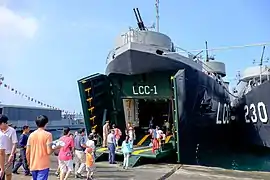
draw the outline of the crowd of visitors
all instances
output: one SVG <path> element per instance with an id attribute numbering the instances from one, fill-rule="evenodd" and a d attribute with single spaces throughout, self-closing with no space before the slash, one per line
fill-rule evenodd
<path id="1" fill-rule="evenodd" d="M 115 155 L 116 151 L 122 151 L 124 158 L 123 165 L 123 169 L 127 169 L 129 166 L 129 159 L 133 150 L 133 144 L 136 139 L 136 135 L 135 130 L 132 124 L 128 122 L 125 132 L 125 136 L 121 146 L 119 144 L 122 134 L 121 130 L 114 124 L 110 127 L 110 122 L 106 121 L 102 129 L 103 137 L 103 141 L 94 127 L 88 137 L 86 135 L 85 129 L 81 129 L 73 135 L 68 127 L 63 129 L 63 136 L 54 142 L 51 133 L 45 130 L 46 126 L 50 120 L 44 115 L 38 116 L 35 121 L 36 123 L 37 129 L 31 133 L 30 132 L 29 126 L 24 126 L 18 142 L 16 131 L 8 122 L 8 117 L 4 115 L 0 115 L 0 180 L 12 180 L 12 174 L 18 174 L 18 170 L 21 166 L 23 167 L 25 176 L 32 176 L 33 180 L 47 180 L 49 176 L 50 164 L 50 157 L 52 153 L 58 157 L 58 169 L 56 174 L 60 180 L 67 180 L 74 171 L 75 178 L 84 178 L 83 174 L 86 172 L 86 176 L 87 180 L 92 179 L 96 168 L 95 162 L 96 154 L 96 147 L 101 146 L 108 149 L 109 153 L 108 160 L 110 164 L 116 164 L 115 159 Z M 149 132 L 152 140 L 153 153 L 160 148 L 160 145 L 165 141 L 165 135 L 159 127 L 153 129 L 151 124 Z M 16 151 L 17 147 L 19 151 L 19 157 L 15 162 Z"/>
<path id="2" fill-rule="evenodd" d="M 42 115 L 37 117 L 36 121 L 37 129 L 28 136 L 30 130 L 28 126 L 23 126 L 23 131 L 20 137 L 18 142 L 16 131 L 8 122 L 8 117 L 4 115 L 0 115 L 0 180 L 12 180 L 12 174 L 18 174 L 18 168 L 22 165 L 25 171 L 25 176 L 32 176 L 33 180 L 44 180 L 48 179 L 49 174 L 50 162 L 50 156 L 56 149 L 60 149 L 62 147 L 58 146 L 52 148 L 53 141 L 52 134 L 46 131 L 45 128 L 48 123 L 48 118 Z M 14 161 L 15 159 L 17 148 L 19 149 L 19 153 L 20 155 L 17 161 Z"/>

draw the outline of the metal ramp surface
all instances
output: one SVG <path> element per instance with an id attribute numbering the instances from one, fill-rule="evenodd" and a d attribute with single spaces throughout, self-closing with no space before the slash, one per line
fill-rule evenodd
<path id="1" fill-rule="evenodd" d="M 165 141 L 165 142 L 164 146 L 163 144 L 160 150 L 156 150 L 155 152 L 152 152 L 152 147 L 148 146 L 141 146 L 135 145 L 131 154 L 129 161 L 129 166 L 132 167 L 139 165 L 141 159 L 159 159 L 167 157 L 174 151 L 174 148 L 172 143 L 170 143 L 172 136 L 168 136 Z M 98 148 L 96 151 L 96 161 L 98 161 L 107 160 L 108 156 L 109 153 L 108 148 Z M 116 154 L 116 158 L 121 157 L 123 157 L 123 153 L 121 151 L 121 147 L 117 147 Z"/>

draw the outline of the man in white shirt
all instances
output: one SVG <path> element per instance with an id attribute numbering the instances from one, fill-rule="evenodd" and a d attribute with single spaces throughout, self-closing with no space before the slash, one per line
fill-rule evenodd
<path id="1" fill-rule="evenodd" d="M 0 131 L 0 179 L 2 179 L 4 175 L 5 163 L 5 152 L 7 144 L 7 140 L 8 141 L 6 136 Z"/>
<path id="2" fill-rule="evenodd" d="M 16 131 L 15 129 L 9 126 L 8 125 L 8 117 L 4 115 L 0 115 L 0 129 L 3 134 L 7 137 L 7 141 L 6 145 L 5 154 L 6 154 L 5 159 L 6 163 L 5 164 L 5 172 L 6 178 L 7 180 L 11 180 L 12 178 L 12 168 L 15 152 L 16 154 L 16 149 L 18 141 Z"/>

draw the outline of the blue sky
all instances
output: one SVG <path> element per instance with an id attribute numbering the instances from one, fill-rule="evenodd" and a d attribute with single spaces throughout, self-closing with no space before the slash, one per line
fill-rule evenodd
<path id="1" fill-rule="evenodd" d="M 78 1 L 66 0 L 0 0 L 0 71 L 5 77 L 5 83 L 47 104 L 69 111 L 80 111 L 81 107 L 77 84 L 78 79 L 96 72 L 104 72 L 106 66 L 105 61 L 109 51 L 113 48 L 116 36 L 127 30 L 129 26 L 135 27 L 136 23 L 132 8 L 137 7 L 139 8 L 145 24 L 149 27 L 155 20 L 155 0 L 138 0 L 134 1 L 120 0 L 102 0 L 96 1 L 82 0 Z M 160 0 L 160 31 L 170 36 L 176 45 L 188 50 L 204 48 L 204 41 L 208 40 L 209 48 L 214 47 L 250 44 L 264 42 L 270 42 L 270 27 L 269 20 L 270 14 L 269 10 L 270 2 L 266 0 L 228 0 L 224 1 L 208 0 Z M 226 63 L 228 80 L 234 79 L 237 72 L 252 64 L 253 59 L 260 59 L 262 47 L 239 49 L 213 52 L 217 59 Z M 7 104 L 31 105 L 35 104 L 9 91 L 1 86 L 0 91 L 0 101 Z M 270 46 L 266 50 L 266 56 L 270 57 Z"/>

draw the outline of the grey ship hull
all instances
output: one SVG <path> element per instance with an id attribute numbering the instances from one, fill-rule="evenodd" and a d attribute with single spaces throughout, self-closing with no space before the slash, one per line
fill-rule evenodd
<path id="1" fill-rule="evenodd" d="M 157 55 L 150 53 L 133 50 L 129 50 L 125 52 L 118 56 L 107 65 L 106 72 L 107 75 L 115 73 L 116 74 L 121 74 L 130 75 L 146 73 L 152 72 L 163 71 L 177 70 L 186 68 L 190 67 L 178 61 L 170 58 L 166 58 L 165 56 Z"/>

